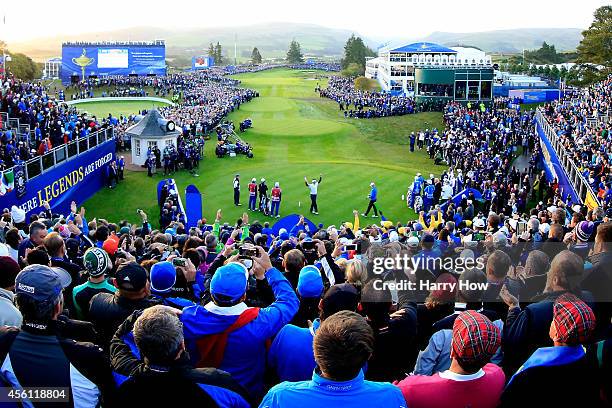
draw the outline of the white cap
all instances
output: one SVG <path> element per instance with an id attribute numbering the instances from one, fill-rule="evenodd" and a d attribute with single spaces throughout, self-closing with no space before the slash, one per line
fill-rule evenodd
<path id="1" fill-rule="evenodd" d="M 418 246 L 419 244 L 419 238 L 414 236 L 410 236 L 407 241 L 407 245 L 412 248 L 414 248 Z"/>
<path id="2" fill-rule="evenodd" d="M 278 188 L 279 186 L 279 182 L 275 182 L 275 187 Z"/>
<path id="3" fill-rule="evenodd" d="M 370 186 L 374 186 L 375 184 L 376 183 L 372 182 L 371 181 Z"/>
<path id="4" fill-rule="evenodd" d="M 256 182 L 256 178 L 253 177 L 252 180 L 253 184 L 254 183 Z"/>
<path id="5" fill-rule="evenodd" d="M 261 182 L 265 182 L 266 181 L 265 178 L 261 178 Z"/>

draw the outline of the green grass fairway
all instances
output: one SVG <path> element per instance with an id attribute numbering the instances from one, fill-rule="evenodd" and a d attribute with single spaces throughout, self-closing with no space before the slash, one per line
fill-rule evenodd
<path id="1" fill-rule="evenodd" d="M 151 109 L 156 107 L 167 106 L 165 103 L 154 101 L 119 101 L 107 100 L 109 101 L 95 102 L 88 102 L 80 103 L 73 105 L 80 111 L 85 111 L 92 115 L 96 116 L 98 118 L 107 117 L 110 112 L 117 117 L 124 114 L 124 116 L 137 113 L 144 109 Z"/>
<path id="2" fill-rule="evenodd" d="M 236 76 L 244 86 L 259 90 L 261 97 L 243 105 L 228 117 L 236 123 L 250 116 L 254 127 L 242 135 L 254 147 L 254 159 L 240 157 L 217 159 L 214 154 L 216 138 L 207 142 L 205 158 L 200 165 L 199 177 L 192 177 L 186 172 L 179 172 L 174 176 L 182 192 L 188 184 L 194 183 L 203 194 L 204 215 L 211 222 L 217 209 L 223 208 L 224 220 L 233 223 L 247 207 L 248 201 L 247 185 L 252 177 L 265 177 L 270 187 L 279 180 L 283 192 L 280 214 L 303 213 L 316 223 L 337 224 L 344 220 L 352 220 L 352 210 L 365 211 L 370 182 L 375 180 L 379 189 L 378 205 L 389 219 L 406 221 L 415 214 L 401 200 L 416 172 L 440 174 L 444 167 L 435 167 L 423 151 L 410 154 L 408 146 L 408 137 L 411 131 L 423 128 L 442 127 L 441 113 L 427 113 L 380 119 L 345 119 L 335 103 L 319 96 L 314 91 L 316 84 L 325 82 L 320 73 L 279 69 Z M 149 212 L 152 222 L 157 223 L 156 185 L 163 176 L 148 178 L 145 172 L 130 172 L 115 190 L 104 189 L 85 203 L 89 215 L 116 221 L 122 219 L 137 220 L 136 209 L 141 208 Z M 319 216 L 308 215 L 309 194 L 303 180 L 304 176 L 317 177 L 322 172 L 323 181 L 319 188 Z M 235 173 L 240 173 L 242 182 L 242 207 L 233 207 L 232 181 Z M 251 220 L 264 220 L 258 213 L 252 213 Z M 108 114 L 109 106 L 100 109 Z M 125 111 L 124 107 L 117 106 L 118 110 Z"/>

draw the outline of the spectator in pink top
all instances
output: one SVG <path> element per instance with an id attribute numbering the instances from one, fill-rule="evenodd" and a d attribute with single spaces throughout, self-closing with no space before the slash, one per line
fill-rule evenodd
<path id="1" fill-rule="evenodd" d="M 501 334 L 498 328 L 485 316 L 474 311 L 470 310 L 460 314 L 454 322 L 451 349 L 451 365 L 448 370 L 429 376 L 416 375 L 410 376 L 395 384 L 401 389 L 408 407 L 413 408 L 425 407 L 430 408 L 448 408 L 459 407 L 483 408 L 496 407 L 499 403 L 505 380 L 505 376 L 501 368 L 489 362 L 501 343 Z"/>

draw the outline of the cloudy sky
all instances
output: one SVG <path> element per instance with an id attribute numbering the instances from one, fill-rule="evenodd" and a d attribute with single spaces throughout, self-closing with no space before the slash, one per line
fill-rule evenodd
<path id="1" fill-rule="evenodd" d="M 368 1 L 354 0 L 350 2 L 343 0 L 309 0 L 305 1 L 277 0 L 236 0 L 226 1 L 204 0 L 171 0 L 156 8 L 156 1 L 113 0 L 96 1 L 84 0 L 61 0 L 57 1 L 41 0 L 11 1 L 1 0 L 0 5 L 0 38 L 11 43 L 39 37 L 102 31 L 136 26 L 187 27 L 238 26 L 255 23 L 280 22 L 312 23 L 331 27 L 350 29 L 367 36 L 382 39 L 388 37 L 422 37 L 434 31 L 465 32 L 534 27 L 542 28 L 565 27 L 587 28 L 592 19 L 592 13 L 597 7 L 607 4 L 608 0 L 584 0 L 573 2 L 554 0 L 518 0 L 506 1 L 484 0 L 445 0 L 429 1 L 407 0 Z M 3 15 L 6 19 L 5 24 L 1 24 Z M 141 3 L 148 3 L 144 10 Z"/>

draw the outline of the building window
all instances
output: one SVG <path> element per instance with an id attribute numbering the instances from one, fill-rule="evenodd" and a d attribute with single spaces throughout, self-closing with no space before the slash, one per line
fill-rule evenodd
<path id="1" fill-rule="evenodd" d="M 491 93 L 492 81 L 481 81 L 480 99 L 491 99 Z"/>
<path id="2" fill-rule="evenodd" d="M 480 99 L 479 88 L 479 81 L 468 81 L 468 99 L 472 100 L 476 100 Z"/>
<path id="3" fill-rule="evenodd" d="M 466 99 L 467 86 L 467 82 L 465 81 L 456 81 L 455 84 L 455 99 L 459 100 L 463 100 Z"/>
<path id="4" fill-rule="evenodd" d="M 427 84 L 419 83 L 418 86 L 418 95 L 421 96 L 446 97 L 453 97 L 453 85 L 447 84 Z"/>
<path id="5" fill-rule="evenodd" d="M 140 139 L 136 139 L 135 149 L 136 153 L 136 156 L 140 156 L 141 154 L 141 141 Z"/>
<path id="6" fill-rule="evenodd" d="M 157 146 L 157 141 L 148 141 L 147 144 L 148 150 L 149 148 L 152 152 Z"/>

